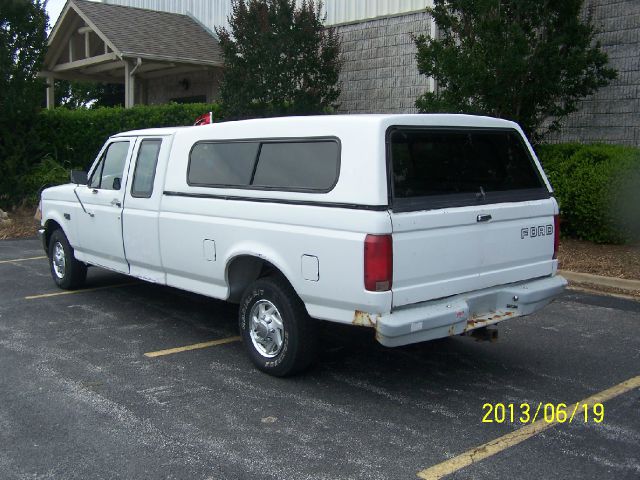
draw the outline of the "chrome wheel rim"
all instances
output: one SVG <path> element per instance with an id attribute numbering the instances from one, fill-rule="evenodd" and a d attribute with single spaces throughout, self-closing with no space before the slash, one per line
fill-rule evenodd
<path id="1" fill-rule="evenodd" d="M 278 355 L 282 349 L 284 344 L 284 327 L 281 316 L 277 308 L 272 302 L 263 299 L 255 303 L 250 312 L 250 337 L 254 347 L 261 355 L 267 358 L 272 358 Z"/>
<path id="2" fill-rule="evenodd" d="M 55 275 L 60 279 L 64 278 L 66 267 L 64 248 L 60 242 L 55 242 L 54 249 L 52 259 L 52 264 Z"/>

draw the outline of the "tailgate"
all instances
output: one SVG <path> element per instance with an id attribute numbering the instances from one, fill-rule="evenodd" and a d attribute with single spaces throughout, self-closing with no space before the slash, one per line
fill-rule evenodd
<path id="1" fill-rule="evenodd" d="M 553 199 L 519 203 L 490 205 L 483 208 L 463 207 L 446 210 L 392 214 L 393 232 L 393 306 L 400 306 L 523 280 L 552 275 L 556 262 L 552 259 L 554 248 L 554 223 L 555 203 Z M 478 222 L 478 216 L 491 215 L 491 220 Z"/>
<path id="2" fill-rule="evenodd" d="M 514 282 L 552 275 L 557 265 L 554 254 L 556 202 L 551 195 L 542 171 L 521 134 L 514 129 L 392 127 L 387 136 L 391 172 L 393 243 L 393 303 L 396 307 Z"/>

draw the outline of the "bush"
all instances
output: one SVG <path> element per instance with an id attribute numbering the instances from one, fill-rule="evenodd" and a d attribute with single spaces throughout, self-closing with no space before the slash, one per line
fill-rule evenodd
<path id="1" fill-rule="evenodd" d="M 29 193 L 22 199 L 24 203 L 31 204 L 37 203 L 40 194 L 43 189 L 52 186 L 68 183 L 70 175 L 71 165 L 67 163 L 60 163 L 52 157 L 47 155 L 39 162 L 25 175 L 18 182 L 25 191 Z"/>
<path id="2" fill-rule="evenodd" d="M 118 107 L 108 108 L 69 110 L 64 108 L 42 111 L 35 116 L 27 127 L 18 128 L 10 134 L 14 141 L 12 157 L 15 161 L 6 160 L 7 164 L 0 178 L 0 202 L 11 205 L 25 199 L 36 198 L 39 189 L 44 186 L 67 181 L 69 168 L 88 169 L 107 138 L 113 134 L 129 130 L 158 127 L 192 125 L 197 117 L 205 112 L 212 111 L 215 119 L 221 119 L 221 109 L 217 104 L 171 104 L 157 106 L 138 106 L 128 109 Z"/>
<path id="3" fill-rule="evenodd" d="M 115 133 L 138 129 L 160 127 L 192 125 L 198 116 L 212 110 L 215 119 L 220 119 L 220 107 L 216 105 L 196 104 L 170 104 L 158 106 L 138 106 L 128 109 L 119 107 L 111 108 L 100 108 L 93 110 L 69 110 L 62 108 L 40 112 L 33 130 L 41 146 L 41 154 L 54 156 L 60 163 L 67 163 L 75 167 L 86 168 L 91 164 L 107 138 Z"/>
<path id="4" fill-rule="evenodd" d="M 560 205 L 563 234 L 569 236 L 601 243 L 624 243 L 640 240 L 640 149 L 622 146 L 598 144 L 591 145 L 569 144 L 538 146 L 538 154 L 549 179 L 554 188 L 556 197 Z"/>

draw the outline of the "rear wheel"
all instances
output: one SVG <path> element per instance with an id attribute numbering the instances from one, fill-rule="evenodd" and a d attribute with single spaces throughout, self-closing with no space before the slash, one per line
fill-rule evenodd
<path id="1" fill-rule="evenodd" d="M 75 259 L 73 249 L 69 243 L 63 231 L 59 229 L 52 233 L 49 243 L 49 258 L 51 273 L 56 284 L 63 289 L 75 289 L 81 287 L 86 278 L 87 268 L 85 264 Z"/>
<path id="2" fill-rule="evenodd" d="M 284 376 L 293 374 L 302 370 L 309 366 L 316 356 L 317 336 L 317 322 L 309 317 L 303 303 L 289 284 L 281 276 L 270 276 L 259 279 L 248 288 L 241 301 L 239 320 L 242 339 L 249 356 L 258 369 L 275 376 Z"/>

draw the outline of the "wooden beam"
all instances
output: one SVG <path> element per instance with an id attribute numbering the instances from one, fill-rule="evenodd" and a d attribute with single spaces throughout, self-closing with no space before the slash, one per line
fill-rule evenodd
<path id="1" fill-rule="evenodd" d="M 39 77 L 46 77 L 51 76 L 52 78 L 73 81 L 81 81 L 105 83 L 118 84 L 124 84 L 124 77 L 119 75 L 118 76 L 98 75 L 86 75 L 77 71 L 73 72 L 57 72 L 45 71 L 38 74 Z"/>
<path id="2" fill-rule="evenodd" d="M 136 79 L 134 74 L 132 73 L 136 65 L 132 65 L 130 61 L 125 61 L 125 70 L 124 75 L 125 79 L 125 108 L 132 108 L 135 104 Z"/>
<path id="3" fill-rule="evenodd" d="M 55 108 L 55 79 L 50 75 L 47 79 L 46 105 L 48 110 Z"/>
<path id="4" fill-rule="evenodd" d="M 177 66 L 173 63 L 146 63 L 141 65 L 137 72 L 138 73 L 145 73 L 160 70 L 174 68 Z"/>
<path id="5" fill-rule="evenodd" d="M 47 53 L 47 62 L 46 66 L 49 68 L 52 68 L 58 60 L 62 54 L 65 48 L 69 49 L 68 43 L 72 37 L 75 30 L 80 22 L 80 19 L 77 17 L 71 20 L 71 25 L 65 31 L 61 32 L 62 37 L 59 42 L 57 46 L 50 45 L 50 49 Z"/>
<path id="6" fill-rule="evenodd" d="M 78 31 L 79 34 L 84 34 L 88 33 L 93 32 L 93 29 L 91 27 L 87 26 L 84 26 L 78 29 Z"/>
<path id="7" fill-rule="evenodd" d="M 75 56 L 74 39 L 73 35 L 69 38 L 68 45 L 68 52 L 69 62 L 67 63 L 73 63 Z"/>
<path id="8" fill-rule="evenodd" d="M 85 52 L 85 58 L 89 58 L 91 57 L 90 38 L 90 32 L 86 32 L 85 34 L 84 32 Z"/>
<path id="9" fill-rule="evenodd" d="M 130 58 L 140 58 L 145 61 L 177 63 L 184 65 L 199 65 L 205 67 L 210 67 L 214 68 L 219 67 L 224 67 L 223 62 L 201 60 L 197 59 L 181 58 L 176 58 L 175 56 L 167 55 L 158 55 L 123 51 L 120 55 Z"/>
<path id="10" fill-rule="evenodd" d="M 124 61 L 119 60 L 119 61 L 110 62 L 82 69 L 82 73 L 87 74 L 92 74 L 105 72 L 118 69 L 122 69 L 125 65 Z"/>
<path id="11" fill-rule="evenodd" d="M 166 69 L 162 70 L 158 70 L 143 74 L 143 78 L 148 79 L 154 79 L 159 78 L 170 75 L 176 75 L 186 73 L 198 72 L 199 71 L 208 70 L 208 68 L 196 65 L 190 66 L 180 66 Z"/>
<path id="12" fill-rule="evenodd" d="M 60 72 L 72 70 L 100 64 L 107 62 L 115 61 L 117 57 L 115 53 L 110 53 L 101 55 L 80 60 L 73 61 L 61 64 L 55 65 L 51 70 L 54 72 Z"/>

